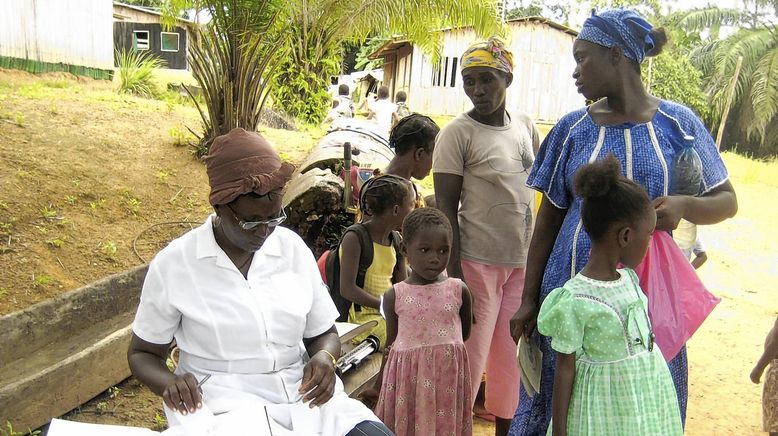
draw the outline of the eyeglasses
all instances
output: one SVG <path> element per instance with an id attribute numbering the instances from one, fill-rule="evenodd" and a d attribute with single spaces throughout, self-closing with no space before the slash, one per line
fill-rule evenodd
<path id="1" fill-rule="evenodd" d="M 282 208 L 279 216 L 269 220 L 259 221 L 245 221 L 239 218 L 232 206 L 228 204 L 226 205 L 230 210 L 241 228 L 245 230 L 252 230 L 261 225 L 269 228 L 273 228 L 281 224 L 287 217 L 286 213 Z"/>

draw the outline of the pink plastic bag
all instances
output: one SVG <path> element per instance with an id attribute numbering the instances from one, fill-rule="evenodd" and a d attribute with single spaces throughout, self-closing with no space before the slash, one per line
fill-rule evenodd
<path id="1" fill-rule="evenodd" d="M 688 260 L 669 234 L 663 231 L 658 231 L 653 234 L 647 254 L 642 263 L 635 268 L 641 287 L 648 297 L 649 315 L 656 338 L 656 342 L 660 348 L 666 361 L 671 361 L 721 300 L 708 292 Z"/>

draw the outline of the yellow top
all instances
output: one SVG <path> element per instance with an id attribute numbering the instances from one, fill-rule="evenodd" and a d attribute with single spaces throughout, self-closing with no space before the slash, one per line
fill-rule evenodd
<path id="1" fill-rule="evenodd" d="M 381 297 L 392 285 L 392 279 L 393 273 L 396 263 L 396 251 L 392 245 L 386 246 L 373 242 L 373 261 L 366 271 L 363 290 L 375 297 Z M 378 320 L 378 325 L 373 329 L 355 338 L 353 341 L 357 343 L 363 340 L 369 335 L 373 335 L 379 338 L 383 349 L 386 339 L 386 324 L 378 309 L 367 307 L 362 307 L 357 312 L 352 304 L 349 314 L 349 322 L 359 324 L 372 320 Z M 342 260 L 342 249 L 339 253 Z"/>

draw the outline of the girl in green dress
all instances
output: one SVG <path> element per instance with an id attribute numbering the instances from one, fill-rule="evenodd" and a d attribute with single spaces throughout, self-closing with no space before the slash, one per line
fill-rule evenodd
<path id="1" fill-rule="evenodd" d="M 639 287 L 637 276 L 632 270 L 645 256 L 656 222 L 656 215 L 644 188 L 621 175 L 620 162 L 611 154 L 606 159 L 583 166 L 575 175 L 574 186 L 577 194 L 582 197 L 582 224 L 592 241 L 590 258 L 585 267 L 562 287 L 552 291 L 542 304 L 538 318 L 538 330 L 544 335 L 551 337 L 551 346 L 557 353 L 552 405 L 552 424 L 548 431 L 549 435 L 682 435 L 683 431 L 675 390 L 668 367 L 656 345 L 647 312 L 647 299 Z"/>

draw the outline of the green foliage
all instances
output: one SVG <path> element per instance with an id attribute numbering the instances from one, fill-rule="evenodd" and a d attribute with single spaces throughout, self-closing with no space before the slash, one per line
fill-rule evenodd
<path id="1" fill-rule="evenodd" d="M 290 57 L 275 77 L 273 90 L 274 100 L 283 111 L 308 123 L 319 123 L 325 116 L 329 100 L 326 92 L 332 75 L 340 74 L 343 43 L 361 43 L 370 35 L 400 35 L 437 57 L 440 51 L 440 33 L 433 30 L 449 26 L 473 26 L 480 36 L 503 33 L 493 0 L 355 0 L 351 1 L 333 0 L 290 0 L 285 3 L 277 32 L 284 34 Z"/>
<path id="2" fill-rule="evenodd" d="M 64 238 L 58 238 L 46 241 L 47 244 L 52 246 L 53 247 L 58 248 L 62 248 L 63 247 L 65 243 L 66 237 L 62 237 Z"/>
<path id="3" fill-rule="evenodd" d="M 173 127 L 168 130 L 168 134 L 173 140 L 174 146 L 181 146 L 188 145 L 192 144 L 195 138 L 189 131 L 182 129 L 178 127 Z"/>
<path id="4" fill-rule="evenodd" d="M 153 424 L 154 422 L 155 429 L 160 430 L 165 429 L 167 425 L 167 423 L 166 419 L 157 412 L 154 417 L 153 420 Z"/>
<path id="5" fill-rule="evenodd" d="M 506 19 L 510 20 L 518 18 L 536 16 L 543 16 L 543 5 L 537 1 L 533 1 L 527 5 L 514 8 L 506 12 Z"/>
<path id="6" fill-rule="evenodd" d="M 742 58 L 742 67 L 735 83 L 730 114 L 726 124 L 727 140 L 725 148 L 734 147 L 758 156 L 775 156 L 778 152 L 778 24 L 763 23 L 755 28 L 742 28 L 723 39 L 709 41 L 691 52 L 692 61 L 702 70 L 706 90 L 710 96 L 711 110 L 708 119 L 710 125 L 718 129 L 728 100 L 738 58 Z"/>
<path id="7" fill-rule="evenodd" d="M 57 217 L 57 212 L 53 207 L 52 205 L 47 205 L 49 206 L 44 206 L 40 211 L 42 217 L 48 219 L 52 219 Z"/>
<path id="8" fill-rule="evenodd" d="M 702 118 L 708 117 L 710 112 L 706 96 L 702 89 L 702 76 L 700 71 L 695 68 L 687 57 L 672 51 L 666 51 L 654 58 L 650 58 L 642 66 L 642 75 L 643 81 L 650 93 L 660 98 L 679 102 L 691 108 Z"/>
<path id="9" fill-rule="evenodd" d="M 34 276 L 33 285 L 35 288 L 40 287 L 48 285 L 52 283 L 54 279 L 51 277 L 45 274 L 40 274 L 36 276 Z"/>
<path id="10" fill-rule="evenodd" d="M 28 428 L 27 432 L 23 432 L 15 431 L 11 422 L 6 420 L 6 425 L 5 429 L 0 428 L 0 436 L 41 436 L 41 430 L 35 430 L 33 431 Z"/>
<path id="11" fill-rule="evenodd" d="M 154 79 L 154 70 L 165 66 L 165 62 L 159 58 L 146 51 L 127 50 L 123 51 L 116 50 L 115 55 L 117 59 L 119 80 L 119 92 L 131 94 L 149 98 L 155 98 L 160 92 Z"/>
<path id="12" fill-rule="evenodd" d="M 116 245 L 113 241 L 107 241 L 102 244 L 101 245 L 101 249 L 104 255 L 106 255 L 108 258 L 113 259 L 117 253 L 118 249 Z"/>
<path id="13" fill-rule="evenodd" d="M 639 12 L 645 16 L 653 16 L 655 17 L 661 15 L 661 0 L 591 0 L 590 7 L 596 10 L 600 10 L 612 8 L 624 7 L 633 9 Z"/>
<path id="14" fill-rule="evenodd" d="M 203 90 L 203 106 L 192 96 L 193 101 L 201 116 L 204 134 L 193 151 L 196 157 L 202 157 L 207 153 L 213 139 L 237 127 L 252 131 L 257 129 L 261 111 L 268 94 L 267 89 L 279 61 L 286 57 L 287 51 L 283 42 L 288 35 L 280 29 L 271 32 L 284 2 L 280 0 L 212 0 L 195 2 L 206 9 L 212 18 L 210 24 L 200 32 L 200 44 L 193 44 L 190 49 L 190 63 L 193 76 Z"/>
<path id="15" fill-rule="evenodd" d="M 388 40 L 385 38 L 375 37 L 370 39 L 369 39 L 362 45 L 357 53 L 354 69 L 360 71 L 377 69 L 382 67 L 383 63 L 383 58 L 371 59 L 368 56 L 373 53 Z"/>
<path id="16" fill-rule="evenodd" d="M 134 196 L 130 190 L 125 188 L 121 192 L 127 211 L 132 215 L 136 215 L 140 212 L 140 208 L 141 202 L 138 198 Z"/>
<path id="17" fill-rule="evenodd" d="M 339 54 L 331 53 L 329 57 L 319 61 L 317 71 L 306 70 L 291 58 L 284 61 L 280 66 L 273 85 L 274 105 L 282 111 L 306 123 L 313 124 L 319 124 L 325 117 L 331 98 L 327 91 L 329 82 L 328 78 L 339 73 L 340 65 L 338 58 Z"/>

